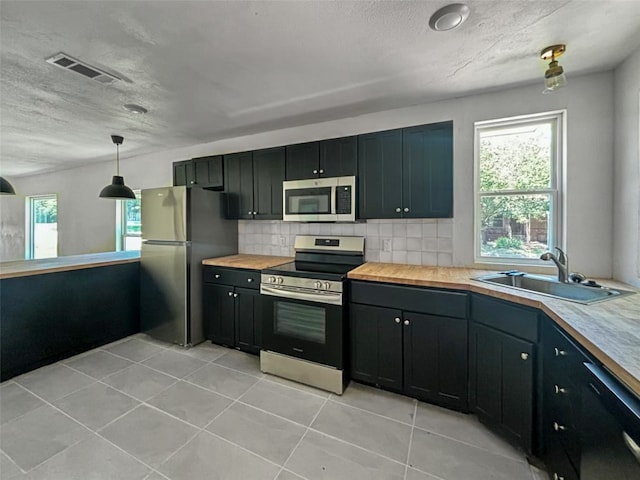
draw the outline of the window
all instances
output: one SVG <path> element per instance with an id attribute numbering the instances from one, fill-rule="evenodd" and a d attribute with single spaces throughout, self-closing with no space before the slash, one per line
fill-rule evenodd
<path id="1" fill-rule="evenodd" d="M 494 121 L 475 123 L 475 215 L 476 262 L 510 263 L 506 259 L 520 263 L 537 263 L 541 254 L 561 244 L 561 182 L 563 143 L 563 111 Z"/>
<path id="2" fill-rule="evenodd" d="M 26 204 L 27 218 L 25 258 L 30 259 L 58 257 L 57 207 L 57 196 L 53 194 L 49 195 L 31 196 L 26 197 Z"/>
<path id="3" fill-rule="evenodd" d="M 133 190 L 136 196 L 136 200 L 119 200 L 117 206 L 117 220 L 116 232 L 117 242 L 116 251 L 140 250 L 141 246 L 141 205 L 140 190 Z"/>

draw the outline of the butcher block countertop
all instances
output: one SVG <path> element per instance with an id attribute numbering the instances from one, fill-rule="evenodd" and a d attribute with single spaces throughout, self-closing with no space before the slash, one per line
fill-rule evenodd
<path id="1" fill-rule="evenodd" d="M 140 261 L 140 251 L 127 251 L 125 252 L 109 252 L 79 255 L 42 259 L 10 261 L 0 263 L 0 279 L 4 279 L 34 275 L 60 272 L 113 265 Z"/>
<path id="2" fill-rule="evenodd" d="M 636 294 L 589 305 L 580 304 L 514 289 L 472 280 L 472 278 L 497 272 L 466 268 L 417 266 L 413 265 L 374 263 L 366 263 L 348 273 L 348 279 L 470 291 L 537 308 L 543 311 L 576 340 L 581 346 L 595 357 L 636 394 L 640 397 L 640 294 L 638 289 L 623 283 L 597 279 L 598 283 L 609 287 L 635 291 Z"/>
<path id="3" fill-rule="evenodd" d="M 266 255 L 242 254 L 236 255 L 202 260 L 203 265 L 256 270 L 260 270 L 273 267 L 294 261 L 293 257 L 274 256 Z"/>

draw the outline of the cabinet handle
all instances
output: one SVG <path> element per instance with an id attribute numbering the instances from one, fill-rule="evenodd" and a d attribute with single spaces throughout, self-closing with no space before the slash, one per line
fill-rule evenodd
<path id="1" fill-rule="evenodd" d="M 248 278 L 247 281 L 248 283 L 252 283 L 253 281 L 253 279 L 252 278 Z"/>
<path id="2" fill-rule="evenodd" d="M 231 296 L 229 297 L 233 296 L 233 292 L 228 292 L 228 296 Z"/>
<path id="3" fill-rule="evenodd" d="M 553 479 L 556 480 L 565 480 L 565 477 L 563 476 L 561 476 L 556 473 L 553 474 Z"/>
<path id="4" fill-rule="evenodd" d="M 401 211 L 401 208 L 399 207 L 398 207 L 394 210 L 398 213 L 402 212 Z"/>
<path id="5" fill-rule="evenodd" d="M 521 359 L 523 360 L 527 360 L 529 356 L 529 354 L 525 352 L 522 352 L 520 355 Z"/>
<path id="6" fill-rule="evenodd" d="M 195 184 L 195 181 L 190 181 L 190 184 Z"/>
<path id="7" fill-rule="evenodd" d="M 557 423 L 558 422 L 553 422 L 553 427 L 554 431 L 563 431 L 567 430 L 567 427 Z"/>
<path id="8" fill-rule="evenodd" d="M 406 206 L 403 210 L 405 213 L 409 212 L 409 208 L 407 207 Z"/>
<path id="9" fill-rule="evenodd" d="M 410 322 L 407 318 L 404 322 L 404 325 L 407 326 L 411 323 Z"/>
<path id="10" fill-rule="evenodd" d="M 563 350 L 559 349 L 556 347 L 554 347 L 554 350 L 555 356 L 566 356 L 567 354 L 567 352 Z"/>
<path id="11" fill-rule="evenodd" d="M 258 212 L 256 211 L 251 212 L 254 214 L 252 215 L 257 215 Z"/>
<path id="12" fill-rule="evenodd" d="M 401 320 L 399 317 L 397 317 L 394 319 L 396 324 L 400 324 Z"/>
<path id="13" fill-rule="evenodd" d="M 323 174 L 324 172 L 323 168 L 322 170 L 321 168 L 319 171 L 320 174 Z"/>
<path id="14" fill-rule="evenodd" d="M 221 275 L 219 274 L 215 274 L 215 278 L 218 279 L 219 279 Z"/>
<path id="15" fill-rule="evenodd" d="M 250 215 L 252 214 L 252 211 L 249 211 L 247 212 L 249 216 Z"/>
<path id="16" fill-rule="evenodd" d="M 565 388 L 557 386 L 559 385 L 554 385 L 554 393 L 557 394 L 563 394 L 567 393 L 567 389 Z"/>
<path id="17" fill-rule="evenodd" d="M 238 293 L 234 293 L 233 296 L 235 298 L 239 297 L 238 296 Z"/>
<path id="18" fill-rule="evenodd" d="M 314 169 L 313 172 L 313 174 L 318 174 L 318 170 L 316 169 Z"/>

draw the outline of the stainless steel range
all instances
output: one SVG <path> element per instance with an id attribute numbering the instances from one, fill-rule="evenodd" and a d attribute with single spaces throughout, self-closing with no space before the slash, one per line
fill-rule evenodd
<path id="1" fill-rule="evenodd" d="M 347 290 L 346 275 L 348 271 L 362 264 L 364 260 L 364 238 L 341 236 L 297 236 L 295 240 L 295 262 L 262 271 L 261 292 L 263 296 L 263 312 L 261 366 L 262 371 L 341 394 L 348 379 L 345 373 L 347 321 Z"/>

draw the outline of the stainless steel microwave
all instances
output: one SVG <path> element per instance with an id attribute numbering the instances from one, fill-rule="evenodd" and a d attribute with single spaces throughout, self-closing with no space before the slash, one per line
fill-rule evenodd
<path id="1" fill-rule="evenodd" d="M 344 177 L 323 178 L 289 181 L 283 182 L 283 221 L 309 222 L 317 222 L 356 221 L 356 176 L 346 176 Z"/>

